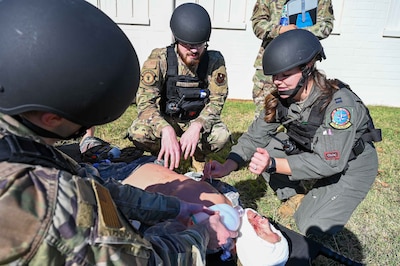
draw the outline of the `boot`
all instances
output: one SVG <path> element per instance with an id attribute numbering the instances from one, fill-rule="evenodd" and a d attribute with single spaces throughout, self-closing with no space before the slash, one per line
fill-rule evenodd
<path id="1" fill-rule="evenodd" d="M 281 218 L 287 218 L 292 217 L 298 208 L 302 201 L 305 195 L 303 194 L 298 194 L 292 197 L 291 197 L 281 204 L 281 205 L 278 210 L 278 213 Z"/>

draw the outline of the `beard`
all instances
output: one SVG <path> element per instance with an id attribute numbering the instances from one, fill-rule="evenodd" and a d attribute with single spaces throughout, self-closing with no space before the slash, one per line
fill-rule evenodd
<path id="1" fill-rule="evenodd" d="M 191 51 L 184 52 L 184 53 L 178 50 L 179 55 L 183 62 L 190 68 L 194 67 L 198 65 L 200 61 L 200 59 L 205 50 L 203 50 L 201 54 L 197 52 L 195 53 L 189 52 Z"/>

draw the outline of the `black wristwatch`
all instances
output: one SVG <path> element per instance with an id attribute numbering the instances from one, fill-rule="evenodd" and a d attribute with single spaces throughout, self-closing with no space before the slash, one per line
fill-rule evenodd
<path id="1" fill-rule="evenodd" d="M 270 157 L 270 165 L 267 169 L 266 172 L 270 174 L 272 174 L 276 173 L 276 162 L 274 158 L 272 157 Z"/>

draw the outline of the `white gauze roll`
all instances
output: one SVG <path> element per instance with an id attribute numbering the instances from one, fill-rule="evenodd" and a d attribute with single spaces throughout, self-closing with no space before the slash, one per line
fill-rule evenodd
<path id="1" fill-rule="evenodd" d="M 236 231 L 239 229 L 240 223 L 240 216 L 237 210 L 231 206 L 227 204 L 216 204 L 211 206 L 210 205 L 209 209 L 220 212 L 221 222 L 225 225 L 227 229 L 232 231 Z M 209 217 L 209 215 L 205 213 L 201 212 L 200 213 L 194 214 L 193 217 L 195 219 L 195 223 L 199 223 L 203 221 Z"/>
<path id="2" fill-rule="evenodd" d="M 219 211 L 220 213 L 221 218 L 221 222 L 225 225 L 228 230 L 232 231 L 236 231 L 238 230 L 241 223 L 240 222 L 240 218 L 239 214 L 236 209 L 235 209 L 231 206 L 227 204 L 217 204 L 215 205 L 209 207 L 209 208 L 214 211 Z"/>
<path id="3" fill-rule="evenodd" d="M 239 259 L 243 266 L 267 266 L 284 265 L 288 259 L 289 255 L 289 251 L 288 242 L 279 230 L 277 230 L 271 223 L 271 230 L 276 233 L 281 237 L 280 241 L 274 244 L 268 242 L 259 237 L 248 220 L 247 214 L 247 210 L 250 210 L 256 213 L 253 209 L 245 209 L 244 214 L 242 218 L 242 223 L 239 229 L 240 233 L 237 239 L 236 244 L 237 254 Z"/>

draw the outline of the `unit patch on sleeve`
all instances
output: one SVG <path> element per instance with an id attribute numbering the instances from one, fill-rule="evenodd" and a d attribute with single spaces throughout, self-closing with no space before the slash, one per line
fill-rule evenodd
<path id="1" fill-rule="evenodd" d="M 142 73 L 141 78 L 142 82 L 147 86 L 152 86 L 155 82 L 155 75 L 154 71 L 150 70 L 146 70 Z"/>
<path id="2" fill-rule="evenodd" d="M 333 110 L 331 114 L 331 122 L 329 123 L 332 128 L 339 129 L 345 129 L 349 128 L 352 124 L 350 121 L 351 115 L 349 110 L 345 108 L 340 107 Z"/>
<path id="3" fill-rule="evenodd" d="M 226 83 L 226 79 L 225 74 L 221 73 L 218 73 L 216 78 L 215 79 L 216 84 L 219 86 L 225 85 Z"/>

